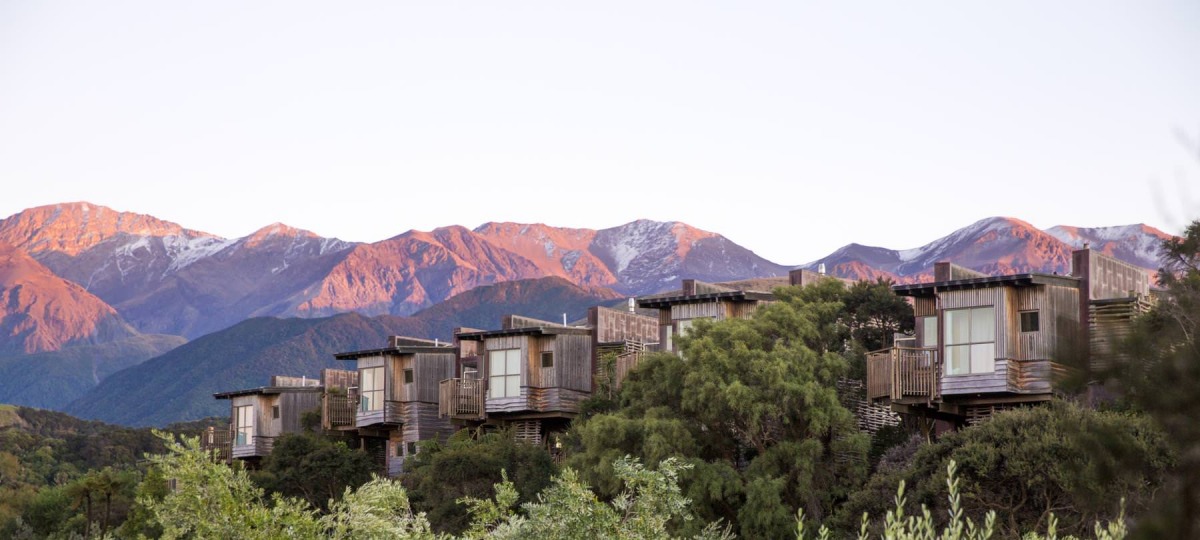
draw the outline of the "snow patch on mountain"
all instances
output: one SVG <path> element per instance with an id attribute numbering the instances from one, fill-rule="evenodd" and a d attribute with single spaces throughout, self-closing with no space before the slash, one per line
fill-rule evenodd
<path id="1" fill-rule="evenodd" d="M 206 237 L 190 238 L 177 235 L 162 237 L 164 247 L 173 262 L 166 268 L 166 273 L 177 272 L 198 261 L 214 255 L 234 244 L 237 240 L 231 240 L 215 237 Z"/>

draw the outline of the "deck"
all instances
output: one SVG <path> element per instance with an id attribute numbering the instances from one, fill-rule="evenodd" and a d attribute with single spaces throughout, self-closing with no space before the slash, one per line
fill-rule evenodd
<path id="1" fill-rule="evenodd" d="M 439 417 L 449 417 L 453 419 L 470 420 L 481 420 L 485 418 L 486 381 L 479 379 L 466 379 L 456 378 L 441 381 L 439 385 Z"/>
<path id="2" fill-rule="evenodd" d="M 941 400 L 939 381 L 942 369 L 936 348 L 893 347 L 867 353 L 867 388 L 868 398 L 872 400 L 889 400 L 897 402 L 921 402 L 932 403 Z"/>

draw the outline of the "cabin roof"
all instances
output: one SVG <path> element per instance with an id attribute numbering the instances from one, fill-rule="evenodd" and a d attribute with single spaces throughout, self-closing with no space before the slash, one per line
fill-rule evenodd
<path id="1" fill-rule="evenodd" d="M 436 353 L 443 352 L 454 353 L 455 349 L 451 344 L 441 345 L 431 345 L 425 346 L 406 345 L 397 347 L 390 347 L 338 353 L 334 353 L 334 358 L 338 360 L 356 360 L 364 357 L 394 355 L 405 355 L 421 353 Z"/>
<path id="2" fill-rule="evenodd" d="M 1022 287 L 1042 285 L 1053 285 L 1073 287 L 1078 287 L 1082 281 L 1078 278 L 1058 275 L 1028 273 L 1024 274 L 997 276 L 990 276 L 955 280 L 899 285 L 893 286 L 893 291 L 900 296 L 925 297 L 934 296 L 936 292 L 1008 286 L 1013 287 Z"/>
<path id="3" fill-rule="evenodd" d="M 486 338 L 493 337 L 499 337 L 521 335 L 589 335 L 593 332 L 591 328 L 579 327 L 549 326 L 533 326 L 528 327 L 482 331 L 467 332 L 456 334 L 456 337 L 460 340 L 471 341 L 481 341 Z"/>
<path id="4" fill-rule="evenodd" d="M 672 296 L 644 297 L 637 300 L 638 306 L 644 308 L 665 308 L 673 305 L 699 303 L 722 300 L 743 301 L 768 301 L 776 299 L 772 293 L 756 291 L 740 290 L 732 290 L 690 295 L 677 294 Z"/>
<path id="5" fill-rule="evenodd" d="M 256 388 L 238 390 L 215 393 L 213 395 L 215 399 L 229 399 L 242 396 L 251 395 L 277 395 L 282 393 L 297 392 L 319 392 L 323 391 L 323 387 L 319 386 L 265 386 Z"/>

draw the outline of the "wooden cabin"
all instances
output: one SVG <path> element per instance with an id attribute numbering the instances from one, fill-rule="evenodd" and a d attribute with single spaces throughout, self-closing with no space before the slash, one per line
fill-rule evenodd
<path id="1" fill-rule="evenodd" d="M 1030 274 L 986 276 L 944 261 L 936 264 L 934 282 L 893 286 L 896 294 L 911 298 L 917 321 L 913 346 L 898 346 L 871 353 L 868 358 L 868 397 L 878 402 L 888 402 L 896 412 L 952 421 L 959 424 L 984 418 L 995 411 L 1019 405 L 1049 400 L 1054 390 L 1054 379 L 1068 368 L 1058 360 L 1069 354 L 1088 355 L 1092 331 L 1088 316 L 1098 306 L 1145 298 L 1149 292 L 1149 278 L 1144 270 L 1086 249 L 1074 252 L 1072 276 Z M 1111 335 L 1114 329 L 1102 328 L 1103 335 Z"/>
<path id="2" fill-rule="evenodd" d="M 419 441 L 446 437 L 455 430 L 450 422 L 438 416 L 439 382 L 453 376 L 457 350 L 452 345 L 431 340 L 394 336 L 386 348 L 340 353 L 335 355 L 335 359 L 356 362 L 358 387 L 351 391 L 356 405 L 353 427 L 361 438 L 364 447 L 370 446 L 380 448 L 383 453 L 383 462 L 389 475 L 394 476 L 402 473 L 404 460 L 416 452 Z"/>
<path id="3" fill-rule="evenodd" d="M 659 323 L 658 350 L 675 353 L 679 352 L 673 337 L 686 334 L 696 319 L 722 320 L 729 318 L 749 318 L 760 306 L 775 301 L 773 289 L 782 286 L 803 286 L 827 279 L 842 279 L 805 269 L 794 269 L 785 277 L 752 279 L 719 283 L 708 283 L 690 279 L 683 279 L 681 288 L 670 292 L 638 298 L 637 303 L 639 308 L 659 310 Z"/>
<path id="4" fill-rule="evenodd" d="M 568 326 L 517 316 L 507 316 L 500 330 L 485 331 L 462 329 L 454 335 L 459 347 L 458 372 L 454 378 L 448 378 L 441 383 L 440 413 L 468 425 L 513 426 L 519 438 L 537 444 L 548 441 L 549 434 L 563 430 L 578 412 L 580 403 L 591 395 L 593 382 L 593 331 L 587 327 Z"/>
<path id="5" fill-rule="evenodd" d="M 276 439 L 284 434 L 303 432 L 302 415 L 307 412 L 320 412 L 322 389 L 318 378 L 276 376 L 271 378 L 269 386 L 213 394 L 216 399 L 227 399 L 231 401 L 230 428 L 228 437 L 219 435 L 212 429 L 202 437 L 202 441 L 221 453 L 222 457 L 256 461 L 270 454 Z M 228 454 L 224 453 L 223 445 L 228 447 Z"/>

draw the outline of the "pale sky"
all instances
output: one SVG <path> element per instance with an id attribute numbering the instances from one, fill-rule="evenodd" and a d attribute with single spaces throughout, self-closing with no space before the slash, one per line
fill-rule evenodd
<path id="1" fill-rule="evenodd" d="M 1142 222 L 1173 232 L 1200 215 L 1200 1 L 877 2 L 318 2 L 0 1 L 0 218 L 32 206 L 81 200 L 150 215 L 219 235 L 237 238 L 275 221 L 346 240 L 377 241 L 413 229 L 507 221 L 602 229 L 640 218 L 681 221 L 719 233 L 779 264 L 806 263 L 851 242 L 901 249 L 916 247 L 984 217 L 1004 214 L 1042 227 L 1119 225 Z"/>

